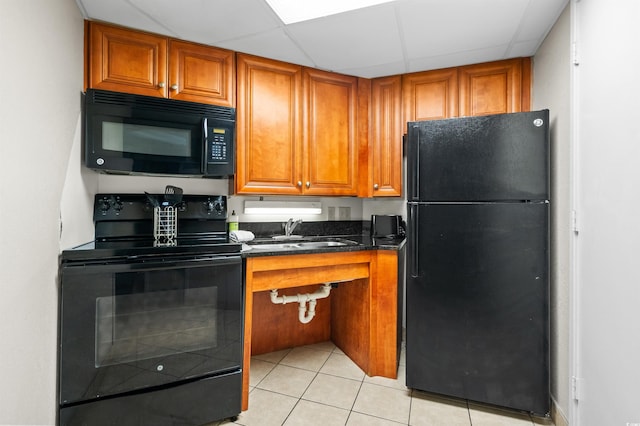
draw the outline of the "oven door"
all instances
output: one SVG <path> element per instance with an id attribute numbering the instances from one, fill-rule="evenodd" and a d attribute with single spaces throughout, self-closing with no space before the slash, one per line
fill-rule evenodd
<path id="1" fill-rule="evenodd" d="M 101 262 L 103 264 L 63 265 L 61 276 L 60 337 L 60 405 L 202 378 L 239 370 L 242 362 L 242 324 L 243 300 L 241 259 L 239 255 L 217 256 L 165 257 L 158 260 Z"/>

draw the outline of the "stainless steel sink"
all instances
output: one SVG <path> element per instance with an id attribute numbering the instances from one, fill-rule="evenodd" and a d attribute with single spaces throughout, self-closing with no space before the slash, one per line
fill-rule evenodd
<path id="1" fill-rule="evenodd" d="M 284 242 L 280 243 L 268 243 L 260 244 L 262 243 L 249 244 L 252 250 L 269 251 L 283 251 L 296 250 L 313 249 L 331 247 L 353 245 L 357 245 L 357 242 L 346 240 L 339 239 L 341 240 L 311 241 Z"/>

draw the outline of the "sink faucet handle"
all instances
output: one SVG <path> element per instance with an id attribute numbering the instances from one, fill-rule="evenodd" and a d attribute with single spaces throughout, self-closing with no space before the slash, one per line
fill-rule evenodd
<path id="1" fill-rule="evenodd" d="M 294 230 L 302 221 L 301 219 L 295 220 L 291 217 L 284 225 L 285 234 L 286 236 L 290 236 Z"/>

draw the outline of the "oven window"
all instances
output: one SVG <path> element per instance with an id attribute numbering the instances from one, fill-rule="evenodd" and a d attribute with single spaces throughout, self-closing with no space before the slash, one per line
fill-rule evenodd
<path id="1" fill-rule="evenodd" d="M 172 271 L 135 273 L 121 273 L 114 276 L 115 283 L 113 296 L 96 297 L 95 366 L 99 367 L 132 362 L 218 347 L 218 322 L 221 318 L 220 306 L 217 286 L 199 287 L 198 271 L 181 269 Z"/>
<path id="2" fill-rule="evenodd" d="M 102 148 L 106 150 L 138 154 L 184 157 L 189 159 L 192 155 L 191 148 L 191 130 L 156 126 L 152 126 L 118 122 L 112 122 L 104 121 L 102 124 Z"/>

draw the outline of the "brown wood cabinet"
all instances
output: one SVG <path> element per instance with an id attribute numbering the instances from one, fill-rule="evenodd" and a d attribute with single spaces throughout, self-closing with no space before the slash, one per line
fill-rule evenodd
<path id="1" fill-rule="evenodd" d="M 418 121 L 449 118 L 458 116 L 458 71 L 454 68 L 408 74 L 402 76 L 402 94 L 404 109 L 403 122 Z"/>
<path id="2" fill-rule="evenodd" d="M 303 68 L 303 139 L 304 143 L 303 170 L 303 193 L 307 195 L 357 195 L 358 173 L 358 142 L 356 129 L 357 121 L 357 78 L 308 68 Z"/>
<path id="3" fill-rule="evenodd" d="M 151 96 L 162 97 L 227 106 L 235 106 L 235 70 L 234 53 L 226 50 L 172 39 L 158 35 L 132 30 L 95 22 L 89 22 L 88 62 L 88 87 L 93 88 Z"/>
<path id="4" fill-rule="evenodd" d="M 370 152 L 371 170 L 368 184 L 369 190 L 367 195 L 376 197 L 389 196 L 402 196 L 402 181 L 403 177 L 402 170 L 403 161 L 402 156 L 402 138 L 403 134 L 401 102 L 402 84 L 401 75 L 382 78 L 373 79 L 371 86 L 371 113 Z"/>
<path id="5" fill-rule="evenodd" d="M 302 345 L 321 342 L 330 339 L 368 375 L 396 378 L 398 363 L 398 307 L 398 253 L 390 250 L 364 251 L 253 257 L 246 258 L 244 330 L 243 393 L 242 410 L 248 409 L 248 398 L 251 355 Z M 291 295 L 314 291 L 320 283 L 339 282 L 339 287 L 332 289 L 328 299 L 319 300 L 316 309 L 316 315 L 310 323 L 301 325 L 298 320 L 297 304 L 273 305 L 268 295 L 270 289 L 278 289 L 280 294 Z"/>
<path id="6" fill-rule="evenodd" d="M 243 54 L 237 54 L 237 86 L 238 90 L 237 107 L 236 163 L 235 190 L 237 194 L 279 194 L 298 195 L 302 193 L 302 157 L 303 153 L 301 112 L 302 94 L 302 68 L 296 65 Z"/>
<path id="7" fill-rule="evenodd" d="M 404 122 L 447 118 L 451 117 L 481 115 L 525 111 L 530 110 L 531 65 L 530 58 L 518 58 L 507 60 L 478 64 L 461 67 L 407 74 L 403 76 L 403 86 L 402 90 L 404 117 Z"/>
<path id="8" fill-rule="evenodd" d="M 471 116 L 526 111 L 530 110 L 530 58 L 518 58 L 509 60 L 466 66 L 459 68 L 459 90 L 460 116 Z"/>
<path id="9" fill-rule="evenodd" d="M 300 66 L 238 53 L 237 60 L 238 107 L 237 112 L 237 171 L 235 179 L 235 191 L 239 194 L 334 195 L 357 195 L 358 148 L 356 132 L 357 78 L 304 68 Z"/>

